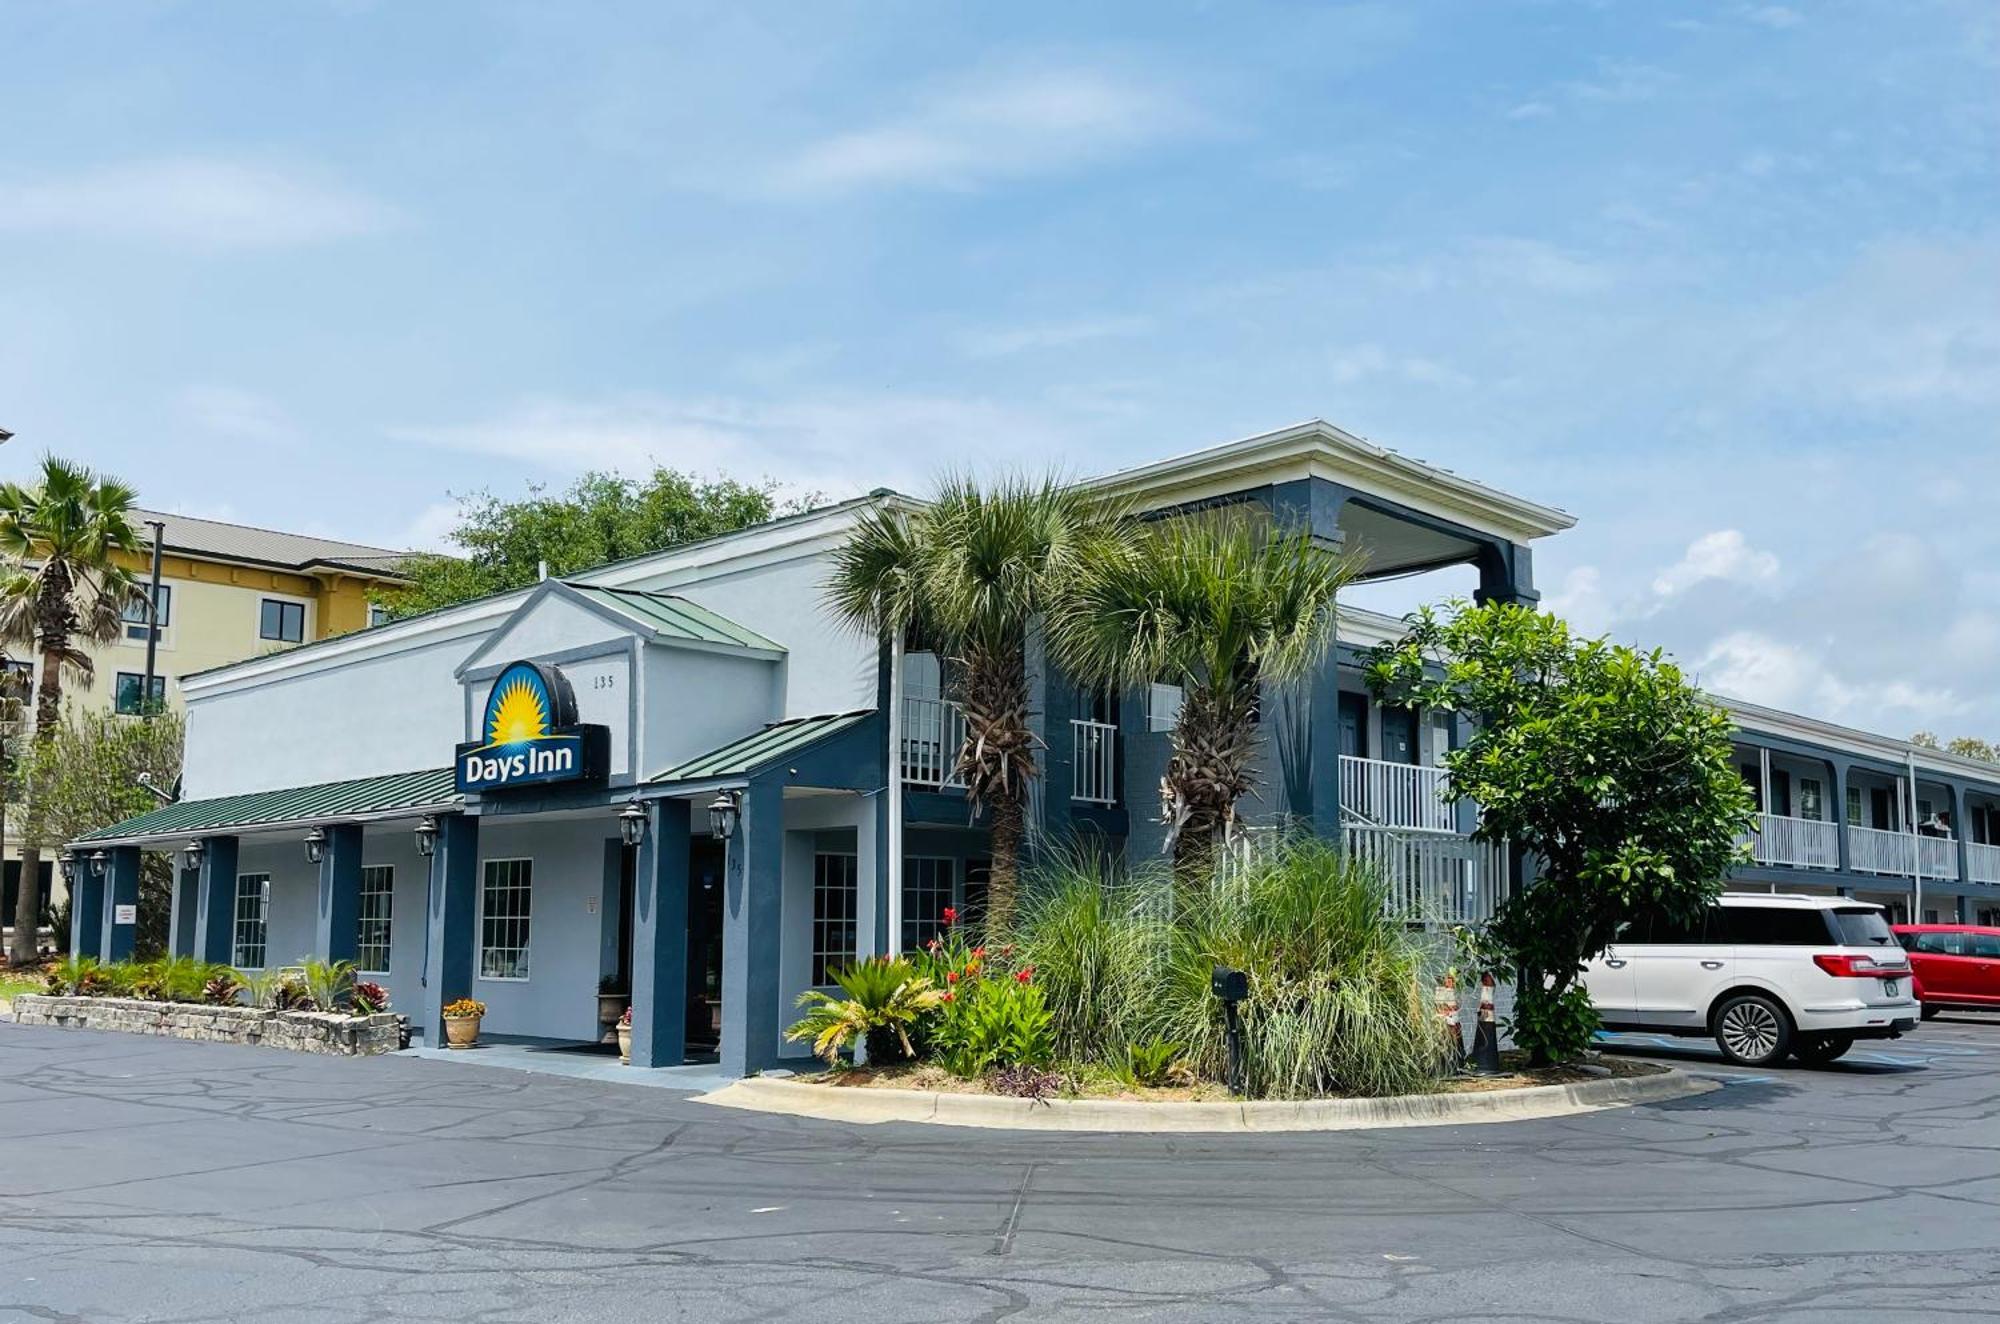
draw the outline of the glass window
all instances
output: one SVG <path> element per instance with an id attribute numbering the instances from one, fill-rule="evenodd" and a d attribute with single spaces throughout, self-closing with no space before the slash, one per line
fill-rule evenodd
<path id="1" fill-rule="evenodd" d="M 1964 935 L 1968 940 L 1968 954 L 1977 957 L 1989 959 L 2000 958 L 2000 935 L 1981 933 Z"/>
<path id="2" fill-rule="evenodd" d="M 1881 912 L 1873 909 L 1851 908 L 1832 911 L 1832 919 L 1841 944 L 1851 946 L 1895 946 L 1896 940 Z"/>
<path id="3" fill-rule="evenodd" d="M 1846 811 L 1848 826 L 1866 826 L 1863 804 L 1863 796 L 1861 788 L 1854 786 L 1848 786 L 1846 794 Z"/>
<path id="4" fill-rule="evenodd" d="M 116 675 L 114 698 L 115 712 L 127 715 L 137 715 L 147 710 L 140 697 L 145 684 L 143 673 L 121 672 Z M 151 694 L 151 710 L 156 712 L 164 707 L 165 677 L 155 675 L 153 679 Z"/>
<path id="5" fill-rule="evenodd" d="M 527 980 L 529 973 L 532 878 L 532 861 L 526 859 L 489 860 L 484 863 L 481 908 L 479 978 L 498 980 Z"/>
<path id="6" fill-rule="evenodd" d="M 370 603 L 368 607 L 367 622 L 368 626 L 372 627 L 387 623 L 390 619 L 390 612 L 386 606 L 376 603 Z"/>
<path id="7" fill-rule="evenodd" d="M 949 857 L 904 857 L 902 944 L 905 950 L 919 950 L 933 938 L 939 936 L 944 928 L 943 910 L 953 905 L 956 861 Z"/>
<path id="8" fill-rule="evenodd" d="M 1747 906 L 1724 906 L 1720 910 L 1729 943 L 1741 946 L 1792 946 L 1825 945 L 1833 940 L 1823 911 L 1816 908 L 1803 908 Z"/>
<path id="9" fill-rule="evenodd" d="M 231 963 L 241 969 L 262 969 L 266 962 L 267 928 L 270 887 L 270 875 L 265 873 L 239 875 L 237 879 L 233 919 Z"/>
<path id="10" fill-rule="evenodd" d="M 1823 783 L 1818 779 L 1801 777 L 1798 783 L 1798 816 L 1802 819 L 1819 822 L 1824 816 Z"/>
<path id="11" fill-rule="evenodd" d="M 1691 945 L 1716 940 L 1711 934 L 1710 914 L 1706 912 L 1692 919 L 1663 915 L 1655 915 L 1634 925 L 1631 931 L 1622 941 L 1634 944 L 1661 945 Z"/>
<path id="12" fill-rule="evenodd" d="M 148 618 L 147 596 L 151 590 L 150 582 L 140 586 L 137 594 L 127 600 L 121 612 L 125 626 L 124 633 L 128 640 L 144 642 L 148 634 L 147 622 Z M 157 628 L 163 630 L 171 625 L 172 586 L 164 583 L 159 586 Z"/>
<path id="13" fill-rule="evenodd" d="M 854 854 L 818 853 L 815 858 L 813 929 L 811 964 L 811 982 L 815 985 L 829 985 L 834 970 L 851 962 L 856 954 L 857 858 Z"/>
<path id="14" fill-rule="evenodd" d="M 361 872 L 358 908 L 357 966 L 362 972 L 385 973 L 391 969 L 393 894 L 393 870 L 391 866 L 365 866 Z"/>
<path id="15" fill-rule="evenodd" d="M 302 603 L 267 598 L 262 600 L 260 614 L 260 639 L 294 643 L 303 641 L 304 607 Z"/>

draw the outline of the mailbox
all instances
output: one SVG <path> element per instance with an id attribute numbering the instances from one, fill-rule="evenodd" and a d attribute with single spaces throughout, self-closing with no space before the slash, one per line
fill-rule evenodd
<path id="1" fill-rule="evenodd" d="M 1226 1003 L 1238 1003 L 1248 999 L 1248 981 L 1246 971 L 1217 966 L 1212 969 L 1212 991 L 1215 996 Z"/>

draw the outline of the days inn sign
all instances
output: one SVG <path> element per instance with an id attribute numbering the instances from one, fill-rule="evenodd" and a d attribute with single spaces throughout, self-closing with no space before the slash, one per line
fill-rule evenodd
<path id="1" fill-rule="evenodd" d="M 607 776 L 609 736 L 606 726 L 579 724 L 573 689 L 557 667 L 519 660 L 505 667 L 495 679 L 485 706 L 478 739 L 456 747 L 455 784 L 460 793 L 482 793 L 523 785 L 571 782 L 601 782 Z"/>

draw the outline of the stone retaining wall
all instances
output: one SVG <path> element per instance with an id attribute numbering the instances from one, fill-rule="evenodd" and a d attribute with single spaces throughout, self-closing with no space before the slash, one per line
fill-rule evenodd
<path id="1" fill-rule="evenodd" d="M 118 997 L 71 997 L 24 994 L 13 999 L 13 1017 L 17 1024 L 126 1032 L 193 1040 L 255 1044 L 304 1052 L 343 1055 L 367 1055 L 395 1051 L 400 1045 L 400 1016 L 390 1013 L 363 1016 L 242 1007 L 158 1002 Z"/>

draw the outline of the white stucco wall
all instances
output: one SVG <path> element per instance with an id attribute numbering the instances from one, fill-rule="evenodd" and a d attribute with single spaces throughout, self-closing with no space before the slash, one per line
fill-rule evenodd
<path id="1" fill-rule="evenodd" d="M 529 976 L 524 980 L 495 980 L 478 977 L 479 923 L 473 925 L 473 996 L 489 1006 L 483 1028 L 492 1033 L 593 1041 L 599 1036 L 596 999 L 602 959 L 602 915 L 605 898 L 605 842 L 616 835 L 615 826 L 598 818 L 509 822 L 504 818 L 486 817 L 480 825 L 480 889 L 488 860 L 527 858 L 533 860 Z"/>
<path id="2" fill-rule="evenodd" d="M 815 869 L 815 856 L 823 840 L 834 842 L 856 853 L 856 957 L 873 956 L 880 865 L 876 848 L 875 808 L 872 796 L 799 796 L 786 801 L 779 966 L 780 970 L 780 1057 L 811 1057 L 810 1044 L 782 1042 L 782 1030 L 794 1020 L 797 996 L 810 987 Z"/>
<path id="3" fill-rule="evenodd" d="M 643 779 L 742 737 L 785 715 L 781 664 L 769 659 L 650 645 L 643 653 L 638 770 Z"/>

